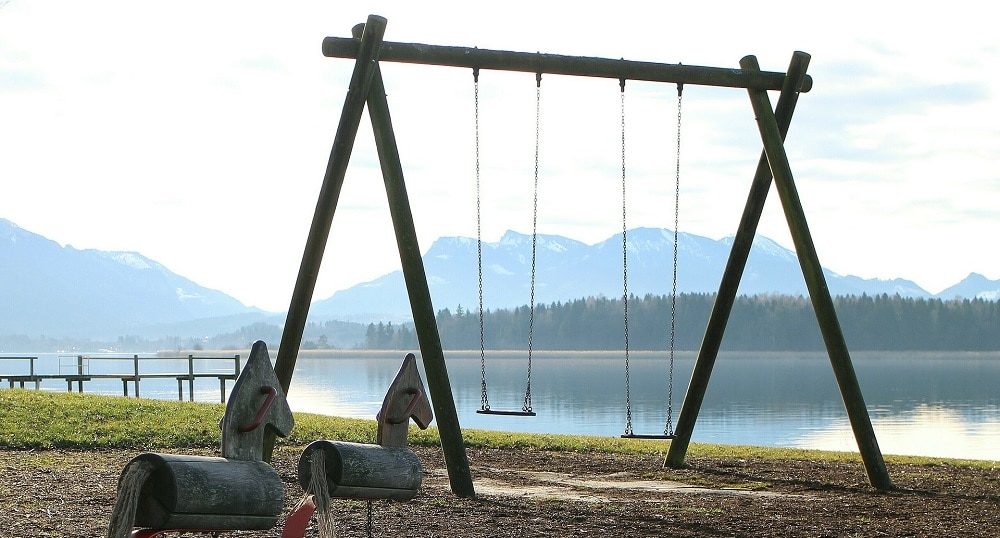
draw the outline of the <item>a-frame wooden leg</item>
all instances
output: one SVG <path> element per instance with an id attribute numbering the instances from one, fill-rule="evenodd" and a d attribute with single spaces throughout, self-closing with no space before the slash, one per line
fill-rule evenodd
<path id="1" fill-rule="evenodd" d="M 765 90 L 748 89 L 776 189 L 780 197 L 796 251 L 829 356 L 869 479 L 873 487 L 884 490 L 893 488 L 882 456 L 847 347 L 830 292 L 809 231 L 784 147 L 781 134 Z M 756 58 L 749 56 L 740 61 L 744 71 L 759 71 Z"/>
<path id="2" fill-rule="evenodd" d="M 372 15 L 367 19 L 365 35 L 362 40 L 337 130 L 293 292 L 275 362 L 275 372 L 283 389 L 287 394 L 294 369 L 317 279 L 349 161 L 359 127 L 386 24 L 385 18 Z M 275 433 L 268 431 L 265 435 L 263 443 L 264 461 L 270 461 L 275 441 Z"/>
<path id="3" fill-rule="evenodd" d="M 766 155 L 762 152 L 755 173 L 746 205 L 729 256 L 696 362 L 680 412 L 675 431 L 675 439 L 671 442 L 665 464 L 675 467 L 682 466 L 720 347 L 757 228 L 771 184 L 772 177 Z M 797 100 L 800 85 L 805 78 L 810 56 L 798 51 L 793 55 L 776 107 L 775 114 L 782 137 L 787 133 Z"/>
<path id="4" fill-rule="evenodd" d="M 368 106 L 387 193 L 401 264 L 430 393 L 453 493 L 461 497 L 475 497 L 473 482 L 440 339 L 407 193 L 404 182 L 402 167 L 392 126 L 384 86 L 378 65 L 376 66 L 368 101 Z"/>

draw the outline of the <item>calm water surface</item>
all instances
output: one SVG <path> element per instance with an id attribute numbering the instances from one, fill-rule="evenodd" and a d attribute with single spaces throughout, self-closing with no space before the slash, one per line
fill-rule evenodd
<path id="1" fill-rule="evenodd" d="M 1000 354 L 936 354 L 854 353 L 852 357 L 882 453 L 1000 460 Z M 719 357 L 691 441 L 856 451 L 856 445 L 829 360 L 824 353 L 756 354 L 728 354 Z M 475 414 L 481 402 L 479 353 L 446 353 L 453 391 L 462 427 L 528 432 L 588 434 L 613 437 L 623 433 L 626 412 L 624 361 L 622 353 L 534 353 L 532 364 L 532 405 L 537 417 L 504 417 Z M 379 355 L 359 357 L 299 358 L 289 397 L 294 410 L 368 418 L 374 417 L 403 355 Z M 630 391 L 633 426 L 636 433 L 662 433 L 667 418 L 669 363 L 663 354 L 633 353 L 630 357 Z M 519 409 L 525 396 L 526 355 L 507 352 L 486 355 L 489 402 L 494 409 Z M 675 358 L 672 409 L 675 424 L 694 363 L 695 353 L 685 353 Z"/>
<path id="2" fill-rule="evenodd" d="M 852 357 L 882 453 L 1000 460 L 1000 353 L 852 353 Z M 829 361 L 825 353 L 723 353 L 717 361 L 691 440 L 695 442 L 810 448 L 844 451 L 858 451 Z M 535 352 L 531 364 L 532 405 L 537 417 L 507 417 L 476 414 L 482 401 L 479 351 L 445 353 L 461 427 L 512 431 L 619 436 L 624 430 L 626 410 L 624 359 L 622 353 Z M 373 419 L 404 355 L 400 352 L 303 354 L 299 357 L 289 393 L 290 406 L 296 411 Z M 669 364 L 664 353 L 631 353 L 630 358 L 631 409 L 635 433 L 662 433 L 667 419 Z M 527 370 L 524 352 L 487 352 L 488 398 L 493 409 L 519 409 L 523 403 Z M 675 358 L 671 421 L 676 423 L 696 354 L 682 353 Z M 142 397 L 177 399 L 175 380 L 143 380 L 141 386 Z M 219 384 L 213 378 L 196 382 L 196 401 L 219 402 Z M 86 392 L 123 394 L 120 380 L 87 382 Z M 200 370 L 233 368 L 231 364 L 204 363 Z M 42 389 L 65 390 L 65 383 L 50 381 Z M 176 371 L 179 366 L 165 362 L 159 371 Z M 43 357 L 36 369 L 43 374 L 47 367 Z M 116 368 L 106 362 L 101 368 Z"/>

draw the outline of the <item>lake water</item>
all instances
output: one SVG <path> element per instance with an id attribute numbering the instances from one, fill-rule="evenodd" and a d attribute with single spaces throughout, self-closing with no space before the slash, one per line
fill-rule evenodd
<path id="1" fill-rule="evenodd" d="M 852 358 L 882 453 L 1000 460 L 1000 353 L 854 353 Z M 722 353 L 716 363 L 691 441 L 695 442 L 809 448 L 843 451 L 858 451 L 829 361 L 825 353 Z M 623 432 L 625 421 L 624 357 L 622 353 L 534 352 L 532 363 L 532 404 L 536 417 L 508 417 L 476 414 L 481 402 L 479 351 L 445 353 L 460 423 L 463 428 L 618 436 Z M 299 357 L 289 393 L 289 403 L 294 411 L 373 419 L 404 355 L 400 352 L 306 353 Z M 634 353 L 630 354 L 631 406 L 635 433 L 661 433 L 666 419 L 668 362 L 664 353 Z M 487 374 L 490 405 L 495 409 L 520 409 L 525 394 L 526 356 L 523 352 L 487 352 Z M 683 352 L 675 358 L 672 420 L 676 424 L 696 354 Z M 176 380 L 142 380 L 142 397 L 177 399 Z M 219 384 L 214 378 L 196 382 L 196 401 L 219 402 Z M 120 380 L 87 382 L 86 393 L 123 394 Z M 42 389 L 65 390 L 65 382 L 47 381 Z M 42 374 L 47 369 L 43 357 L 35 368 Z M 200 366 L 204 370 L 223 367 L 217 362 Z M 176 371 L 168 363 L 159 371 Z"/>

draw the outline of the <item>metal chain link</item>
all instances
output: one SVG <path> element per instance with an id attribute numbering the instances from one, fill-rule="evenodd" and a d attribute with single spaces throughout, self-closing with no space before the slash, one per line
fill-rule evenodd
<path id="1" fill-rule="evenodd" d="M 674 242 L 670 324 L 668 394 L 667 416 L 664 431 L 664 435 L 673 435 L 672 412 L 676 325 L 676 304 L 678 281 L 678 258 L 680 183 L 680 167 L 681 133 L 682 101 L 683 83 L 677 83 L 677 119 L 675 165 L 675 181 Z"/>
<path id="2" fill-rule="evenodd" d="M 475 164 L 476 186 L 476 209 L 477 243 L 478 293 L 480 352 L 481 378 L 481 409 L 490 410 L 487 387 L 485 359 L 484 303 L 482 242 L 481 235 L 481 219 L 480 154 L 480 138 L 479 97 L 479 68 L 473 68 L 474 84 L 475 124 Z"/>
<path id="3" fill-rule="evenodd" d="M 622 247 L 623 301 L 624 337 L 625 378 L 626 398 L 626 422 L 624 435 L 629 436 L 633 435 L 631 408 L 630 389 L 629 342 L 627 256 L 627 228 L 626 165 L 625 120 L 625 78 L 620 80 L 621 167 L 622 217 Z"/>
<path id="4" fill-rule="evenodd" d="M 369 499 L 367 502 L 367 522 L 366 526 L 367 534 L 367 538 L 373 538 L 374 532 L 374 526 L 373 519 L 374 521 L 373 510 L 374 512 L 373 505 L 374 501 Z"/>
<path id="5" fill-rule="evenodd" d="M 536 266 L 537 238 L 538 203 L 539 164 L 540 142 L 540 95 L 541 73 L 536 73 L 535 149 L 534 169 L 533 204 L 532 249 L 530 285 L 529 321 L 526 391 L 522 411 L 527 412 L 532 412 L 531 397 L 531 376 L 533 345 L 533 332 L 535 305 Z"/>

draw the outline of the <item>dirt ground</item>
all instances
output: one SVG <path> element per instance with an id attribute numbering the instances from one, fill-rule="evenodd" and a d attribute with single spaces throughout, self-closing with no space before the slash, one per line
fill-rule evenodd
<path id="1" fill-rule="evenodd" d="M 869 487 L 861 462 L 831 464 L 804 461 L 688 459 L 686 469 L 662 468 L 662 457 L 552 452 L 528 449 L 506 450 L 468 450 L 478 499 L 460 499 L 451 494 L 440 449 L 417 448 L 425 474 L 418 497 L 407 503 L 372 502 L 372 535 L 390 537 L 678 536 L 755 537 L 997 536 L 1000 531 L 1000 470 L 948 465 L 888 465 L 896 491 L 878 492 Z M 0 536 L 21 537 L 65 536 L 88 537 L 105 536 L 115 499 L 118 474 L 135 451 L 0 451 Z M 368 536 L 368 502 L 335 500 L 337 536 Z M 286 486 L 285 507 L 289 509 L 303 496 L 295 477 L 301 447 L 280 447 L 273 462 Z M 281 523 L 270 531 L 232 533 L 224 536 L 280 537 Z M 212 455 L 211 451 L 197 450 L 190 453 Z"/>

